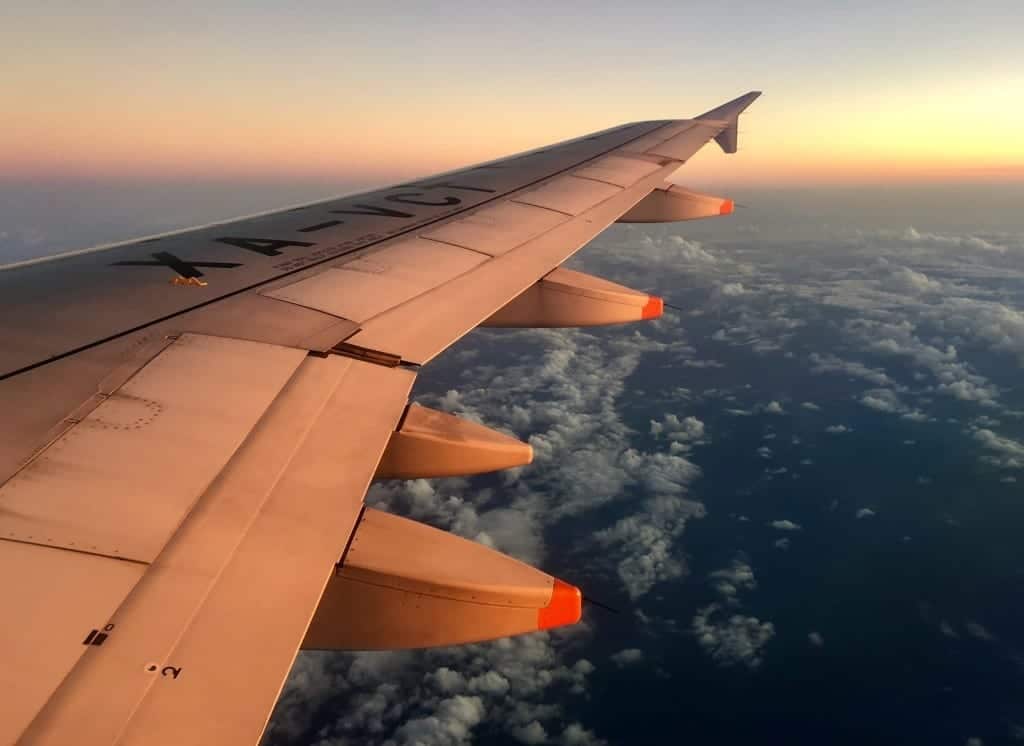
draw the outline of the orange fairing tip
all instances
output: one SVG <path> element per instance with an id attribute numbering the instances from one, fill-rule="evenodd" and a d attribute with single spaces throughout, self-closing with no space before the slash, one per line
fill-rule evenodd
<path id="1" fill-rule="evenodd" d="M 648 319 L 658 318 L 662 316 L 664 307 L 664 303 L 662 298 L 655 296 L 649 296 L 648 300 L 642 310 L 641 318 L 645 320 Z"/>
<path id="2" fill-rule="evenodd" d="M 720 215 L 726 215 L 734 213 L 734 201 L 730 199 L 726 199 L 721 203 L 720 210 Z"/>
<path id="3" fill-rule="evenodd" d="M 580 620 L 582 611 L 582 595 L 580 589 L 555 578 L 551 598 L 548 605 L 538 610 L 538 629 L 542 630 L 576 623 Z"/>

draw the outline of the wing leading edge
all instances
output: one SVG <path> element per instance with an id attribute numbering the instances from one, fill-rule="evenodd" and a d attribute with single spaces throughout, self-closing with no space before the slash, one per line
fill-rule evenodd
<path id="1" fill-rule="evenodd" d="M 10 311 L 0 323 L 0 405 L 13 416 L 0 429 L 0 576 L 17 601 L 0 616 L 11 628 L 29 626 L 38 655 L 22 656 L 24 638 L 0 640 L 0 656 L 15 663 L 0 673 L 14 711 L 0 722 L 0 741 L 59 744 L 256 742 L 300 645 L 405 646 L 480 639 L 572 622 L 579 616 L 578 591 L 501 555 L 478 555 L 471 572 L 458 572 L 459 558 L 480 551 L 444 534 L 365 511 L 362 498 L 384 455 L 405 476 L 439 474 L 435 454 L 444 453 L 446 474 L 528 461 L 528 447 L 447 421 L 409 420 L 408 398 L 417 370 L 477 325 L 570 325 L 647 319 L 660 314 L 660 301 L 607 281 L 558 268 L 580 247 L 618 219 L 666 220 L 725 214 L 724 201 L 667 186 L 666 178 L 711 139 L 734 153 L 737 117 L 759 94 L 749 93 L 694 119 L 636 123 L 450 174 L 265 216 L 23 266 L 0 268 L 0 288 Z M 394 537 L 430 557 L 452 557 L 433 568 L 397 562 Z M 405 614 L 412 622 L 372 624 L 356 615 L 371 608 L 379 615 Z M 459 622 L 439 634 L 436 626 L 458 608 Z"/>

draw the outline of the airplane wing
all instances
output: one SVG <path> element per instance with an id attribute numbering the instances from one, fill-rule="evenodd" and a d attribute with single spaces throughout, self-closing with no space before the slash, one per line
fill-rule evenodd
<path id="1" fill-rule="evenodd" d="M 526 153 L 390 188 L 180 232 L 0 268 L 0 585 L 3 589 L 0 744 L 201 744 L 258 742 L 298 649 L 418 647 L 493 638 L 575 622 L 580 614 L 580 591 L 540 571 L 468 541 L 363 505 L 370 480 L 476 473 L 529 462 L 530 446 L 482 426 L 408 402 L 417 370 L 476 326 L 572 326 L 641 320 L 661 314 L 660 299 L 559 266 L 614 221 L 676 221 L 731 212 L 732 202 L 669 185 L 665 179 L 710 139 L 734 153 L 737 116 L 759 95 L 755 91 L 693 119 L 637 122 Z"/>

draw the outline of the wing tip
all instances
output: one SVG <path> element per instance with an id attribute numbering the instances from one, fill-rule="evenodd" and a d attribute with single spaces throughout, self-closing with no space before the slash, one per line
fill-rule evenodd
<path id="1" fill-rule="evenodd" d="M 752 90 L 700 115 L 695 119 L 705 119 L 735 121 L 741 113 L 753 103 L 758 98 L 762 95 L 762 91 L 758 90 Z"/>

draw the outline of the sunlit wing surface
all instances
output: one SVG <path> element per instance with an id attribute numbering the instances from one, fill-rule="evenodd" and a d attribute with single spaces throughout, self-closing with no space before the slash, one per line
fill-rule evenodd
<path id="1" fill-rule="evenodd" d="M 271 214 L 0 268 L 0 581 L 3 589 L 0 744 L 200 744 L 257 742 L 299 648 L 335 649 L 417 647 L 482 640 L 554 627 L 580 619 L 579 590 L 502 554 L 414 522 L 363 507 L 370 480 L 480 473 L 530 463 L 530 446 L 486 427 L 408 403 L 417 370 L 476 326 L 580 326 L 636 321 L 661 315 L 661 299 L 559 266 L 611 223 L 680 220 L 731 213 L 732 202 L 667 185 L 666 179 L 710 139 L 734 153 L 737 116 L 759 95 L 754 91 L 692 120 L 643 121 L 441 176 Z"/>

